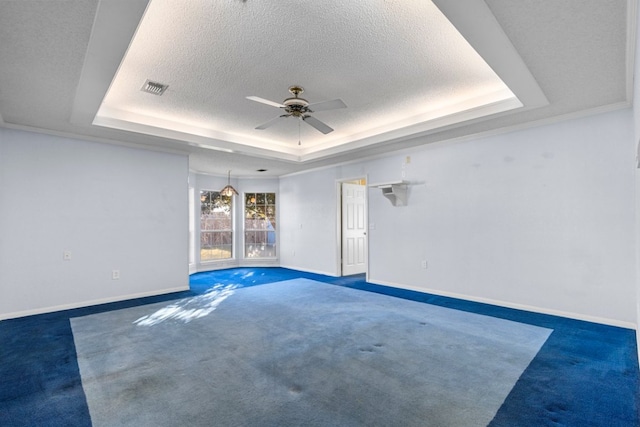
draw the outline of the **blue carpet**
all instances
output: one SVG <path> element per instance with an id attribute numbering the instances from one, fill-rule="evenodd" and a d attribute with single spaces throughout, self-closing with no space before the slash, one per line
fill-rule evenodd
<path id="1" fill-rule="evenodd" d="M 521 377 L 490 425 L 494 427 L 531 426 L 581 426 L 640 427 L 640 385 L 635 331 L 627 329 L 518 310 L 370 284 L 362 282 L 348 285 L 360 289 L 496 317 L 548 328 L 554 331 L 531 364 Z"/>
<path id="2" fill-rule="evenodd" d="M 129 425 L 175 426 L 187 423 L 191 425 L 254 426 L 440 426 L 444 425 L 486 427 L 520 376 L 550 334 L 549 329 L 299 278 L 241 289 L 220 284 L 205 294 L 172 302 L 130 308 L 71 319 L 84 388 L 94 426 Z"/>
<path id="3" fill-rule="evenodd" d="M 240 268 L 196 274 L 191 277 L 191 291 L 4 321 L 0 321 L 0 426 L 91 426 L 84 392 L 79 386 L 81 382 L 69 319 L 102 312 L 203 294 L 216 283 L 250 286 L 302 277 L 324 282 L 398 297 L 553 329 L 552 334 L 518 381 L 489 426 L 622 426 L 636 427 L 640 425 L 640 396 L 635 331 L 584 322 L 375 285 L 366 283 L 363 275 L 337 278 L 279 268 Z"/>

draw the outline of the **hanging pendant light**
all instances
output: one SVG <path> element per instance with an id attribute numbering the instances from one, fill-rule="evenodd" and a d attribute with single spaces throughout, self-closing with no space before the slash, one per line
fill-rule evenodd
<path id="1" fill-rule="evenodd" d="M 240 194 L 231 186 L 230 181 L 230 173 L 231 171 L 229 169 L 228 174 L 228 183 L 220 192 L 220 194 L 224 196 L 231 197 Z"/>

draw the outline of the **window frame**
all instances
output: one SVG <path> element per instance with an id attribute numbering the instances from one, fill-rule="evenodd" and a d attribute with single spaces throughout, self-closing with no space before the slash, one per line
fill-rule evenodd
<path id="1" fill-rule="evenodd" d="M 260 192 L 260 191 L 243 192 L 243 207 L 242 216 L 243 226 L 242 240 L 243 258 L 247 260 L 273 260 L 278 258 L 278 203 L 277 205 L 278 198 L 277 193 L 273 191 Z M 258 233 L 263 234 L 264 245 L 268 248 L 256 249 L 260 252 L 269 251 L 268 247 L 271 246 L 272 254 L 267 256 L 251 256 L 249 252 L 252 245 L 259 244 L 257 237 Z M 255 225 L 259 218 L 248 218 L 249 213 L 248 210 L 253 205 L 256 209 L 254 215 L 261 215 L 260 208 L 264 208 L 264 216 L 266 221 L 263 225 L 256 227 Z M 253 243 L 248 241 L 248 233 L 254 233 Z M 252 220 L 255 227 L 248 227 L 248 222 Z M 255 196 L 255 201 L 250 201 L 251 196 Z M 262 196 L 264 202 L 260 204 L 260 196 Z M 272 198 L 272 203 L 268 198 Z M 273 239 L 271 244 L 269 239 Z"/>
<path id="2" fill-rule="evenodd" d="M 200 189 L 200 213 L 199 234 L 200 242 L 198 254 L 198 261 L 202 264 L 228 261 L 235 259 L 236 248 L 235 241 L 235 222 L 234 215 L 235 211 L 234 206 L 234 197 L 222 196 L 218 190 Z M 215 228 L 216 218 L 213 218 L 214 224 L 214 228 L 209 229 L 203 226 L 206 220 L 203 221 L 203 212 L 206 201 L 202 196 L 208 193 L 209 197 L 209 202 L 212 206 L 216 197 L 228 199 L 229 211 L 224 219 L 229 223 L 229 228 Z M 224 233 L 229 233 L 228 244 L 213 244 L 210 249 L 214 252 L 217 248 L 220 252 L 225 252 L 225 248 L 228 247 L 229 257 L 219 257 L 203 258 L 203 250 L 207 250 L 203 246 L 203 238 L 204 234 L 221 235 Z M 213 235 L 211 241 L 215 241 Z"/>

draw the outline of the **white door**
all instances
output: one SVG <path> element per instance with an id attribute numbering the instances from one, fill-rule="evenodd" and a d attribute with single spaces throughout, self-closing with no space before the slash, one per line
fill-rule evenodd
<path id="1" fill-rule="evenodd" d="M 342 272 L 342 276 L 362 273 L 366 273 L 367 249 L 365 196 L 366 186 L 357 184 L 342 183 Z"/>

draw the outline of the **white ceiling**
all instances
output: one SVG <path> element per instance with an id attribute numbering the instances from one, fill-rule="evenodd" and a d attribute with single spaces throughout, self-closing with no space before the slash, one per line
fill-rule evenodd
<path id="1" fill-rule="evenodd" d="M 251 176 L 275 176 L 428 143 L 511 129 L 631 105 L 637 1 L 603 0 L 479 0 L 343 1 L 169 0 L 0 1 L 0 125 L 145 148 L 189 153 L 191 169 L 206 173 Z M 341 98 L 348 108 L 311 114 L 336 130 L 325 135 L 293 117 L 284 119 L 264 131 L 254 128 L 282 113 L 278 108 L 245 99 L 251 95 L 282 103 L 293 84 L 306 88 L 301 97 L 312 103 Z M 161 97 L 140 90 L 147 79 L 170 85 Z"/>

